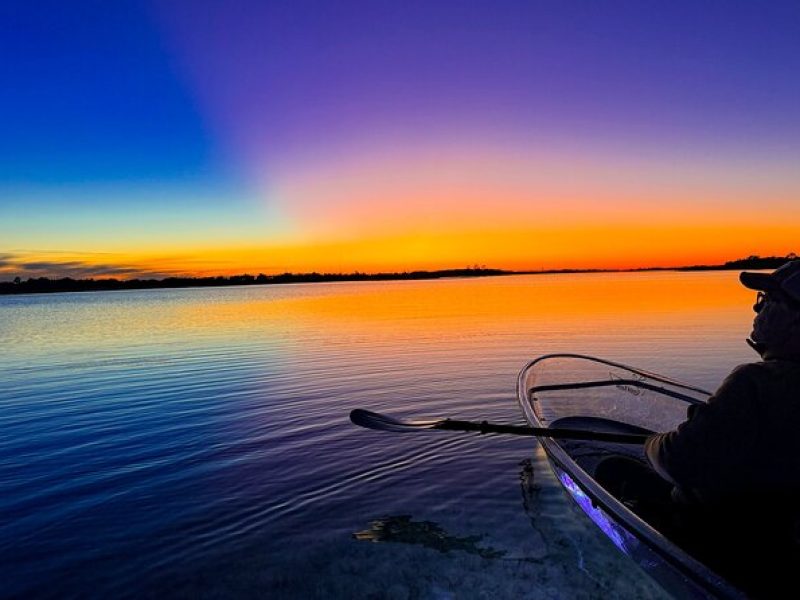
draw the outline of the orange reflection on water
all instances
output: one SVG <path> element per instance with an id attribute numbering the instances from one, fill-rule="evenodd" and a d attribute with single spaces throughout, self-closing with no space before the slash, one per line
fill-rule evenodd
<path id="1" fill-rule="evenodd" d="M 338 333 L 357 333 L 379 336 L 417 332 L 427 337 L 440 333 L 456 334 L 460 331 L 509 327 L 559 326 L 577 330 L 588 327 L 606 327 L 611 332 L 681 321 L 702 319 L 718 324 L 724 321 L 742 330 L 748 328 L 753 295 L 739 285 L 736 272 L 673 272 L 558 274 L 434 280 L 313 284 L 262 287 L 231 290 L 220 304 L 205 305 L 200 318 L 194 305 L 183 306 L 185 324 L 251 329 L 272 326 L 291 331 L 291 327 L 312 327 Z"/>

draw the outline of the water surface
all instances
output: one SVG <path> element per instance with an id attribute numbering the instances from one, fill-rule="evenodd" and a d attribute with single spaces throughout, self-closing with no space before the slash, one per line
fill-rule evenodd
<path id="1" fill-rule="evenodd" d="M 658 273 L 543 275 L 424 281 L 370 282 L 60 294 L 0 297 L 0 595 L 55 597 L 353 597 L 422 598 L 524 597 L 536 598 L 660 597 L 661 591 L 574 511 L 556 484 L 536 443 L 528 439 L 435 432 L 402 436 L 357 429 L 346 419 L 351 408 L 362 407 L 403 416 L 443 416 L 522 423 L 514 394 L 515 375 L 528 359 L 549 352 L 578 351 L 626 362 L 713 389 L 734 365 L 756 358 L 743 342 L 749 331 L 752 299 L 732 272 Z"/>

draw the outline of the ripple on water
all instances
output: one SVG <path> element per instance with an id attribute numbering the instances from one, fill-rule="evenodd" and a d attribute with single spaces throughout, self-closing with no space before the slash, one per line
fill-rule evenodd
<path id="1" fill-rule="evenodd" d="M 0 297 L 0 347 L 14 350 L 0 356 L 4 385 L 0 391 L 0 570 L 4 594 L 61 597 L 263 595 L 281 597 L 597 597 L 656 597 L 660 592 L 569 507 L 531 439 L 435 432 L 397 436 L 354 428 L 347 419 L 350 409 L 363 407 L 404 417 L 438 415 L 521 423 L 514 396 L 515 373 L 533 355 L 570 349 L 605 355 L 713 387 L 731 365 L 751 359 L 737 340 L 747 332 L 747 308 L 732 310 L 737 290 L 724 274 L 611 274 L 589 280 L 572 275 L 421 282 L 397 282 Z M 375 523 L 407 524 L 396 537 L 369 544 L 351 537 Z M 521 487 L 525 459 L 532 459 L 537 483 Z M 613 302 L 600 303 L 610 277 L 621 287 Z M 664 298 L 664 289 L 680 290 L 681 298 L 703 299 L 701 306 Z M 709 309 L 709 299 L 695 290 L 725 290 Z M 567 299 L 572 309 L 561 308 L 552 298 Z M 695 344 L 696 328 L 702 327 L 703 341 Z"/>

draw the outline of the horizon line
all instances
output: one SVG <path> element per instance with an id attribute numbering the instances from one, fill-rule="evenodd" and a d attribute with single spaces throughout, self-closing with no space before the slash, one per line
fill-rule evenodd
<path id="1" fill-rule="evenodd" d="M 286 272 L 272 275 L 241 274 L 228 276 L 170 276 L 159 279 L 138 279 L 95 278 L 75 279 L 70 277 L 54 278 L 43 276 L 24 280 L 18 276 L 10 281 L 0 281 L 0 295 L 16 294 L 151 289 L 200 287 L 217 287 L 247 285 L 274 285 L 294 283 L 321 283 L 325 282 L 407 280 L 546 274 L 614 273 L 658 271 L 697 271 L 777 268 L 788 261 L 798 259 L 793 251 L 785 256 L 771 256 L 763 257 L 755 255 L 718 264 L 700 264 L 668 267 L 654 266 L 627 268 L 572 268 L 529 270 L 512 270 L 491 268 L 478 264 L 461 268 L 367 273 L 358 271 L 346 273 L 321 273 L 316 271 L 301 273 Z"/>

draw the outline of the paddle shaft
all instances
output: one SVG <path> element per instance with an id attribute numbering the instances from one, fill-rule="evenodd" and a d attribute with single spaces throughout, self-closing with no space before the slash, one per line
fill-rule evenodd
<path id="1" fill-rule="evenodd" d="M 447 419 L 434 424 L 431 428 L 436 429 L 456 431 L 475 431 L 481 433 L 494 433 L 556 438 L 631 444 L 643 444 L 649 436 L 642 434 L 623 434 L 563 428 L 541 428 L 522 426 L 492 424 L 485 421 L 480 423 Z"/>
<path id="2" fill-rule="evenodd" d="M 354 424 L 370 429 L 400 433 L 428 430 L 465 431 L 483 433 L 493 433 L 592 441 L 632 444 L 643 444 L 649 436 L 648 434 L 628 434 L 565 428 L 541 428 L 487 423 L 487 421 L 477 422 L 456 420 L 452 419 L 417 421 L 403 421 L 390 416 L 363 409 L 353 409 L 350 414 L 350 419 Z"/>

